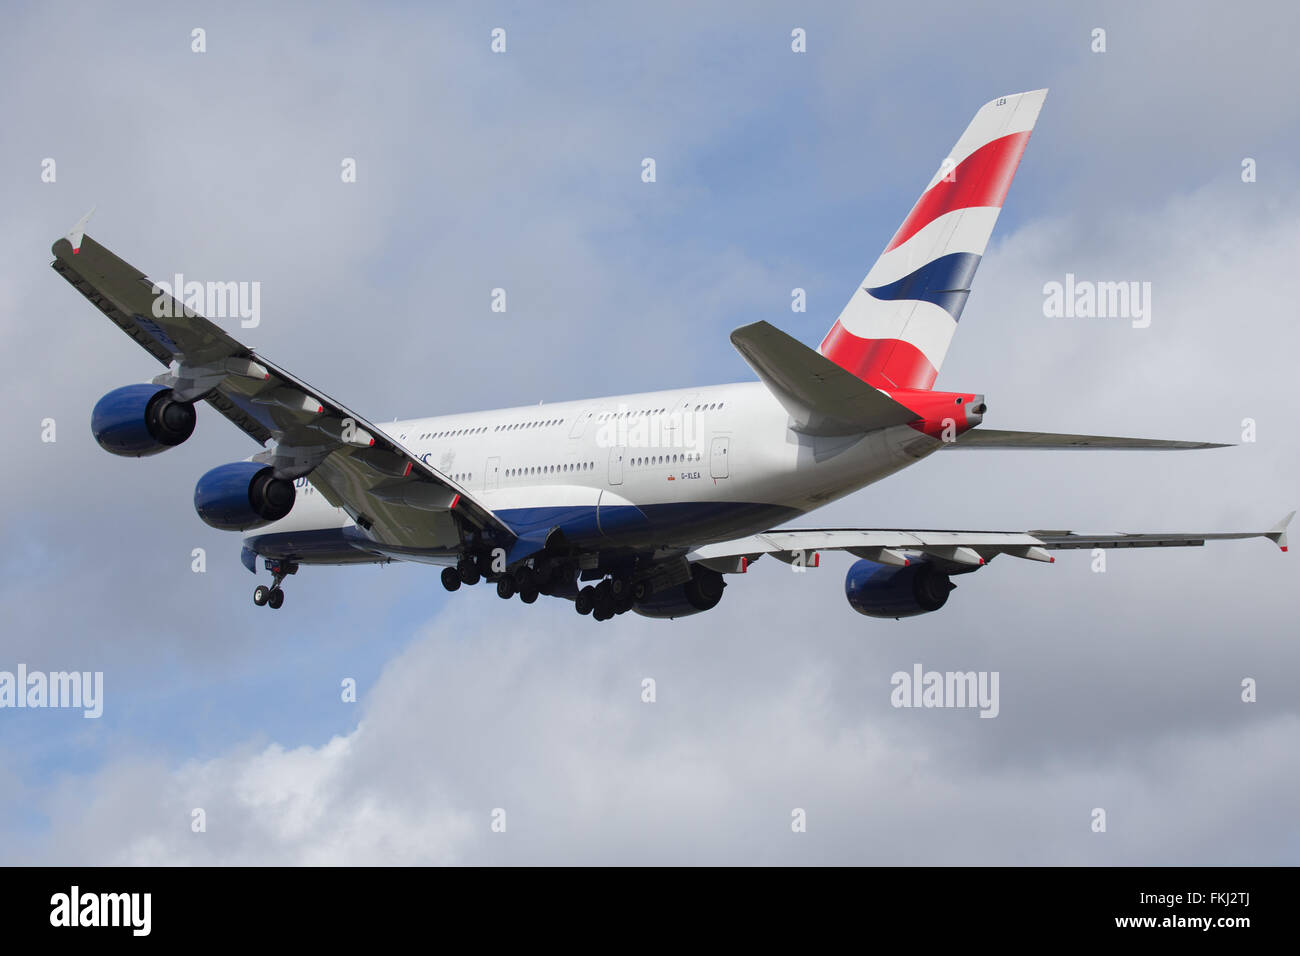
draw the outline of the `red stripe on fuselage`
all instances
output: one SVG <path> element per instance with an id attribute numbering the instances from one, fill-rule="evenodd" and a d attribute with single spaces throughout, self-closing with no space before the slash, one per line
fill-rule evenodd
<path id="1" fill-rule="evenodd" d="M 958 209 L 974 207 L 1001 207 L 1011 183 L 1030 135 L 1029 130 L 998 138 L 976 149 L 950 172 L 951 181 L 942 179 L 923 194 L 886 248 L 887 252 L 897 247 L 938 217 Z"/>
<path id="2" fill-rule="evenodd" d="M 899 339 L 867 339 L 852 335 L 837 321 L 818 349 L 826 357 L 859 378 L 880 389 L 906 388 L 911 389 L 931 389 L 938 372 L 915 345 Z"/>

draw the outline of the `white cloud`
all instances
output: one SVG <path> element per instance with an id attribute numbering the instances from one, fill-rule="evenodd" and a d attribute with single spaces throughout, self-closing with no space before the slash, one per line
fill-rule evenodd
<path id="1" fill-rule="evenodd" d="M 731 635 L 714 634 L 703 674 L 674 660 L 688 643 L 706 639 L 707 625 L 667 635 L 659 624 L 638 621 L 615 635 L 591 625 L 573 633 L 500 633 L 469 606 L 450 610 L 390 665 L 367 696 L 359 727 L 318 747 L 245 747 L 214 759 L 180 766 L 126 765 L 67 782 L 56 801 L 52 858 L 101 863 L 315 864 L 541 862 L 1134 863 L 1281 862 L 1274 830 L 1243 819 L 1243 799 L 1272 826 L 1283 826 L 1300 780 L 1300 759 L 1288 744 L 1300 726 L 1293 713 L 1192 734 L 1181 731 L 1122 741 L 1100 753 L 1069 759 L 1049 755 L 1027 767 L 992 762 L 958 757 L 933 736 L 940 724 L 969 723 L 980 737 L 997 737 L 1004 721 L 981 721 L 971 713 L 893 711 L 887 707 L 888 677 L 868 682 L 869 712 L 846 715 L 835 669 L 862 663 L 861 657 L 837 660 L 796 633 L 784 644 L 755 629 L 765 620 L 781 629 L 801 620 L 786 597 L 768 597 L 737 611 Z M 659 703 L 641 703 L 638 677 L 649 669 L 659 677 Z M 743 659 L 774 647 L 791 652 L 775 666 Z M 204 807 L 209 832 L 190 833 L 189 810 Z M 790 813 L 797 806 L 808 813 L 808 833 L 790 832 Z M 1091 810 L 1107 809 L 1108 833 L 1090 832 Z M 490 832 L 491 812 L 507 810 L 507 833 Z"/>

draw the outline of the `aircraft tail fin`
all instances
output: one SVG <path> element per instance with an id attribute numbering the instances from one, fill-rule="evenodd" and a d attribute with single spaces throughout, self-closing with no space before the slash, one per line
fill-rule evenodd
<path id="1" fill-rule="evenodd" d="M 868 383 L 883 389 L 931 389 L 969 294 L 971 283 L 1047 93 L 1045 89 L 996 98 L 979 110 L 845 308 L 819 348 L 821 354 Z"/>

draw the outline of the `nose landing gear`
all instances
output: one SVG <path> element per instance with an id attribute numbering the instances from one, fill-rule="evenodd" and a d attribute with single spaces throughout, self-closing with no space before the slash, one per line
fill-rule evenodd
<path id="1" fill-rule="evenodd" d="M 267 559 L 265 563 L 266 569 L 272 573 L 273 579 L 271 587 L 260 585 L 255 588 L 253 596 L 253 601 L 256 606 L 268 606 L 273 609 L 278 609 L 283 605 L 285 596 L 281 584 L 285 577 L 296 573 L 299 565 L 289 562 L 278 562 Z"/>

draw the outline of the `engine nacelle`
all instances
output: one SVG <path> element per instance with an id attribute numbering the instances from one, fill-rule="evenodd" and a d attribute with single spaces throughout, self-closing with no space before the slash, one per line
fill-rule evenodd
<path id="1" fill-rule="evenodd" d="M 194 432 L 197 414 L 192 403 L 177 401 L 167 386 L 141 384 L 122 387 L 108 393 L 97 402 L 92 413 L 91 429 L 95 439 L 102 448 L 113 454 L 126 457 L 142 457 L 152 455 L 181 444 Z"/>
<path id="2" fill-rule="evenodd" d="M 916 560 L 904 567 L 885 565 L 862 558 L 851 566 L 846 577 L 845 588 L 847 599 L 853 608 L 864 615 L 880 618 L 900 618 L 932 612 L 944 606 L 951 591 L 955 586 L 947 575 L 939 571 L 928 561 Z"/>
<path id="3" fill-rule="evenodd" d="M 240 531 L 262 526 L 286 517 L 293 507 L 297 495 L 292 481 L 274 476 L 271 466 L 253 462 L 238 462 L 217 467 L 204 474 L 195 486 L 194 507 L 204 523 L 219 530 Z"/>
<path id="4" fill-rule="evenodd" d="M 633 606 L 633 610 L 640 615 L 655 618 L 674 618 L 687 616 L 712 609 L 719 603 L 726 583 L 719 572 L 696 565 L 692 569 L 692 580 L 655 594 Z"/>

